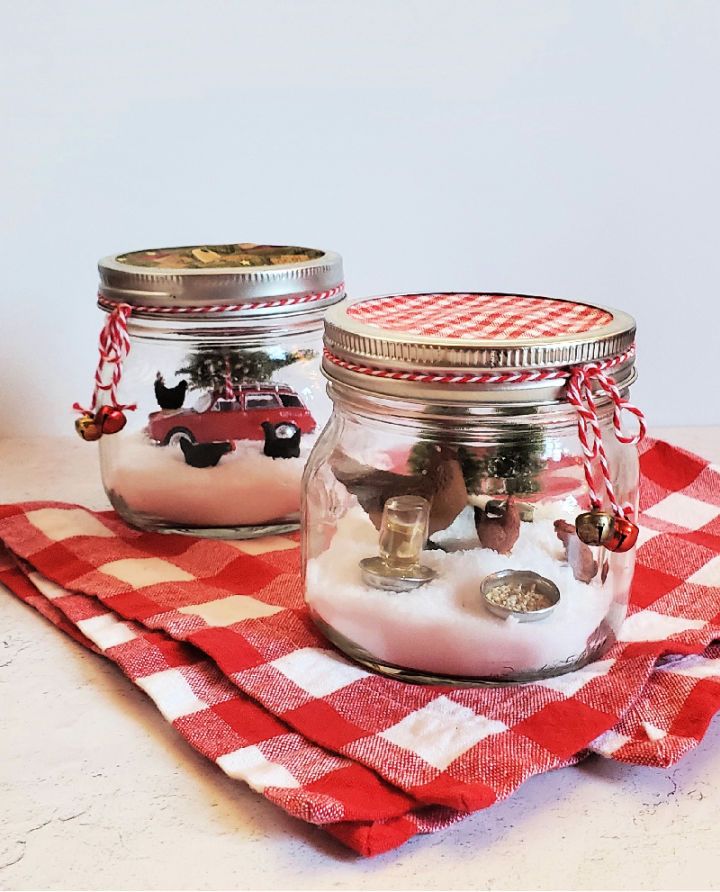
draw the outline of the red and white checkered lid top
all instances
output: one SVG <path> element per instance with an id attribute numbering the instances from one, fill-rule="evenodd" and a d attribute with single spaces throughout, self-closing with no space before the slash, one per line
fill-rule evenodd
<path id="1" fill-rule="evenodd" d="M 333 378 L 355 377 L 354 383 L 361 387 L 359 375 L 379 381 L 389 378 L 415 383 L 454 383 L 487 373 L 508 372 L 528 373 L 537 370 L 548 370 L 623 357 L 634 342 L 635 322 L 627 313 L 582 302 L 537 296 L 467 292 L 402 294 L 368 298 L 331 308 L 325 319 L 325 372 Z M 380 382 L 370 388 L 381 389 Z"/>
<path id="2" fill-rule="evenodd" d="M 571 334 L 582 334 L 609 325 L 613 320 L 613 313 L 603 308 L 559 299 L 502 294 L 457 293 L 396 295 L 359 301 L 349 307 L 347 313 L 349 318 L 381 331 L 401 332 L 405 335 L 448 339 L 504 341 L 560 337 Z"/>

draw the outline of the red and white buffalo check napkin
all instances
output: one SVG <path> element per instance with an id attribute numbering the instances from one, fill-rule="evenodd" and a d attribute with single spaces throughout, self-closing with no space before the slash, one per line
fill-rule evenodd
<path id="1" fill-rule="evenodd" d="M 564 677 L 519 687 L 478 689 L 414 686 L 373 675 L 346 661 L 314 630 L 303 605 L 296 536 L 229 542 L 147 533 L 128 528 L 111 512 L 95 513 L 74 505 L 46 502 L 0 507 L 0 582 L 78 641 L 114 661 L 146 693 L 185 739 L 232 777 L 241 780 L 296 817 L 321 826 L 357 852 L 368 856 L 394 848 L 415 834 L 435 831 L 512 793 L 529 776 L 576 762 L 591 751 L 628 763 L 662 766 L 672 763 L 697 744 L 720 705 L 720 629 L 720 469 L 661 441 L 648 441 L 643 448 L 642 528 L 632 607 L 617 644 L 603 660 Z"/>

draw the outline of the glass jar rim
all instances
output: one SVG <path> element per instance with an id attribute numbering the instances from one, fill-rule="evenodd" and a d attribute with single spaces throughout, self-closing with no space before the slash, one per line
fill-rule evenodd
<path id="1" fill-rule="evenodd" d="M 512 425 L 533 423 L 566 426 L 577 431 L 577 410 L 563 393 L 548 396 L 548 388 L 525 395 L 524 401 L 514 398 L 503 400 L 488 394 L 478 396 L 478 391 L 470 393 L 465 389 L 459 392 L 455 399 L 439 398 L 437 392 L 384 392 L 372 391 L 329 377 L 327 390 L 337 412 L 346 411 L 377 422 L 419 427 L 437 424 L 439 429 L 456 428 L 459 436 L 477 426 L 484 426 L 495 423 Z M 614 404 L 604 391 L 595 394 L 596 415 L 602 424 L 613 418 Z M 631 378 L 618 387 L 624 395 L 636 378 L 635 370 L 631 369 Z"/>

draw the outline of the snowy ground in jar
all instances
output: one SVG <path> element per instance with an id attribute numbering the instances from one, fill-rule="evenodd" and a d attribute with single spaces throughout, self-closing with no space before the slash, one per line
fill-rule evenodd
<path id="1" fill-rule="evenodd" d="M 272 459 L 263 454 L 263 441 L 237 440 L 235 451 L 223 456 L 216 467 L 198 468 L 187 465 L 179 446 L 157 446 L 141 432 L 122 434 L 103 469 L 105 487 L 125 502 L 130 511 L 163 521 L 192 527 L 241 526 L 257 525 L 297 516 L 300 508 L 300 484 L 305 463 L 315 437 L 303 437 L 300 458 Z"/>
<path id="2" fill-rule="evenodd" d="M 634 555 L 611 555 L 609 576 L 602 586 L 599 574 L 589 585 L 575 580 L 571 568 L 563 562 L 564 550 L 554 531 L 553 521 L 560 518 L 572 521 L 577 512 L 568 501 L 537 505 L 534 522 L 521 524 L 520 536 L 509 556 L 478 547 L 471 509 L 464 511 L 449 530 L 432 538 L 464 549 L 447 553 L 440 551 L 423 551 L 423 562 L 438 571 L 438 579 L 409 593 L 393 593 L 367 587 L 362 581 L 358 564 L 362 558 L 377 554 L 378 532 L 360 506 L 356 504 L 338 523 L 337 530 L 326 552 L 308 562 L 306 588 L 308 604 L 329 626 L 382 661 L 427 672 L 467 676 L 501 676 L 511 673 L 532 672 L 576 659 L 582 655 L 590 637 L 605 618 L 616 631 L 623 618 L 634 565 Z M 535 571 L 557 583 L 562 599 L 551 615 L 540 621 L 522 623 L 493 616 L 485 609 L 479 587 L 486 575 L 509 568 Z"/>

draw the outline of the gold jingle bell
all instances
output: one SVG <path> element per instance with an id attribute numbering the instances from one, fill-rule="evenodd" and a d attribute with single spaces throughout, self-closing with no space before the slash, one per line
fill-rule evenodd
<path id="1" fill-rule="evenodd" d="M 75 420 L 75 427 L 77 432 L 81 438 L 87 441 L 94 441 L 99 439 L 102 435 L 102 430 L 94 415 L 90 413 L 86 413 Z"/>
<path id="2" fill-rule="evenodd" d="M 616 519 L 609 513 L 595 509 L 577 516 L 575 523 L 576 532 L 580 540 L 588 546 L 599 546 L 603 545 L 609 548 L 608 544 L 613 537 Z"/>

